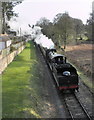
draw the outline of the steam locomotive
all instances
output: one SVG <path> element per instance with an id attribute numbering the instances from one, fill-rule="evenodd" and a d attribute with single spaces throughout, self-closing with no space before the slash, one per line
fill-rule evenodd
<path id="1" fill-rule="evenodd" d="M 40 48 L 43 54 L 46 59 L 47 63 L 48 64 L 50 68 L 54 78 L 57 86 L 59 90 L 71 90 L 75 91 L 76 89 L 78 92 L 79 86 L 79 81 L 77 71 L 74 66 L 67 62 L 66 57 L 64 55 L 60 54 L 59 54 L 55 51 L 57 50 L 53 48 L 51 49 L 46 49 L 40 46 Z"/>

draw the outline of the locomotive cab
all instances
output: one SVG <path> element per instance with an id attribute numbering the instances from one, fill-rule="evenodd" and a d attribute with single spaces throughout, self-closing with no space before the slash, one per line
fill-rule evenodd
<path id="1" fill-rule="evenodd" d="M 64 55 L 55 54 L 51 59 L 51 62 L 52 66 L 56 68 L 56 70 L 59 66 L 61 68 L 64 63 L 65 65 L 66 61 L 66 57 L 62 56 Z"/>

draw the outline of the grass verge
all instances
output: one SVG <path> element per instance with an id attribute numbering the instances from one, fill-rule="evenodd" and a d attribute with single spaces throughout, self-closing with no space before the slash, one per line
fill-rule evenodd
<path id="1" fill-rule="evenodd" d="M 33 44 L 31 43 L 27 43 L 26 47 L 21 54 L 20 54 L 16 57 L 15 58 L 13 62 L 8 66 L 2 75 L 2 117 L 5 118 L 40 118 L 40 115 L 37 109 L 36 105 L 38 100 L 34 99 L 33 99 L 35 95 L 36 93 L 36 97 L 37 99 L 37 95 L 36 90 L 38 93 L 37 87 L 33 86 L 36 84 L 37 79 L 39 79 L 39 77 L 38 70 L 36 73 L 38 63 L 36 55 L 36 51 Z M 32 95 L 33 97 L 31 97 L 31 93 Z M 32 83 L 32 87 L 31 85 Z"/>

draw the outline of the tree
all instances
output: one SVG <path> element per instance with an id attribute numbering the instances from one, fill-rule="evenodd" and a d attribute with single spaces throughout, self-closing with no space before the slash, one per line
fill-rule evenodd
<path id="1" fill-rule="evenodd" d="M 42 29 L 43 34 L 47 35 L 48 37 L 52 37 L 50 35 L 51 31 L 50 30 L 52 29 L 50 29 L 52 25 L 52 24 L 49 19 L 48 19 L 44 17 L 43 17 L 38 21 L 37 21 L 36 25 L 41 27 Z"/>
<path id="2" fill-rule="evenodd" d="M 72 29 L 72 20 L 68 13 L 66 11 L 64 14 L 60 14 L 56 15 L 55 19 L 54 20 L 55 25 L 56 25 L 59 30 L 58 33 L 59 31 L 59 40 L 61 38 L 63 41 L 61 41 L 61 44 L 63 42 L 64 46 L 64 50 L 66 47 L 66 43 L 67 45 L 68 40 L 67 40 L 71 33 Z M 56 17 L 57 17 L 57 18 L 56 19 Z"/>
<path id="3" fill-rule="evenodd" d="M 18 1 L 8 2 L 2 2 L 2 12 L 3 24 L 2 33 L 5 33 L 5 30 L 6 32 L 9 27 L 7 23 L 7 21 L 9 21 L 13 16 L 18 17 L 18 14 L 13 11 L 13 8 L 17 5 L 23 2 L 21 1 L 23 0 L 20 1 L 16 2 Z"/>
<path id="4" fill-rule="evenodd" d="M 73 24 L 75 33 L 74 38 L 76 41 L 76 43 L 80 42 L 77 40 L 82 39 L 82 37 L 81 37 L 84 31 L 84 26 L 82 20 L 78 19 L 75 19 L 74 17 L 73 22 L 74 26 Z M 80 39 L 78 39 L 78 38 L 79 38 Z"/>
<path id="5" fill-rule="evenodd" d="M 73 44 L 79 41 L 75 41 L 78 36 L 81 36 L 84 30 L 82 29 L 84 29 L 83 22 L 79 19 L 77 19 L 70 17 L 68 13 L 66 11 L 65 13 L 61 13 L 57 14 L 54 18 L 53 23 L 52 23 L 46 18 L 45 17 L 40 19 L 37 23 L 37 25 L 38 25 L 43 28 L 42 29 L 43 35 L 44 33 L 47 37 L 51 38 L 56 45 L 56 46 L 61 47 L 63 44 L 65 49 L 66 47 L 66 45 L 69 44 Z"/>
<path id="6" fill-rule="evenodd" d="M 61 18 L 63 15 L 63 13 L 59 13 L 54 17 L 53 24 L 59 23 L 58 22 Z"/>
<path id="7" fill-rule="evenodd" d="M 92 13 L 90 15 L 89 19 L 87 21 L 86 29 L 87 33 L 88 34 L 86 34 L 89 40 L 93 40 L 94 42 L 94 11 L 92 11 Z"/>

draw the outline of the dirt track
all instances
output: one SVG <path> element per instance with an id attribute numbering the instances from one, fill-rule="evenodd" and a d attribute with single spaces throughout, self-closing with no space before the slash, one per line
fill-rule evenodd
<path id="1" fill-rule="evenodd" d="M 83 71 L 85 75 L 88 75 L 86 76 L 91 77 L 92 73 L 92 54 L 94 50 L 94 48 L 92 44 L 81 44 L 79 45 L 71 46 L 67 46 L 66 49 L 66 54 L 67 58 L 71 61 Z"/>

